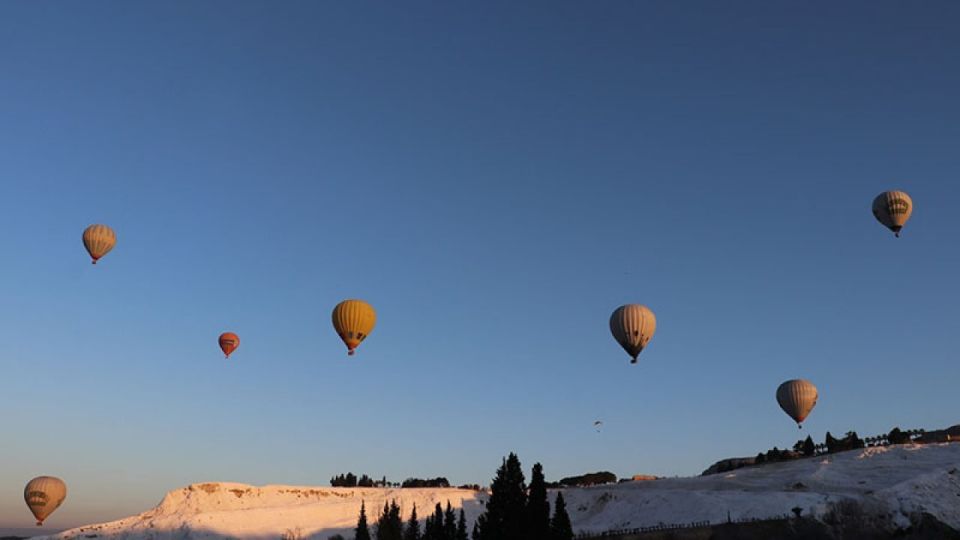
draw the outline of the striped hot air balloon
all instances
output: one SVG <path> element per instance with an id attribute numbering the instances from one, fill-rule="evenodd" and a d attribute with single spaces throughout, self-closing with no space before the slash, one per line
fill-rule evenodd
<path id="1" fill-rule="evenodd" d="M 29 481 L 24 489 L 24 500 L 37 521 L 37 526 L 42 526 L 44 520 L 52 514 L 63 502 L 67 493 L 66 484 L 58 478 L 49 476 L 40 476 Z"/>
<path id="2" fill-rule="evenodd" d="M 218 340 L 220 348 L 224 353 L 226 358 L 229 358 L 230 354 L 238 348 L 240 341 L 237 334 L 230 332 L 225 332 L 220 335 Z"/>
<path id="3" fill-rule="evenodd" d="M 356 299 L 349 299 L 337 304 L 332 313 L 332 320 L 334 328 L 347 347 L 349 355 L 354 355 L 356 349 L 369 335 L 376 323 L 376 313 L 373 307 L 366 302 Z"/>
<path id="4" fill-rule="evenodd" d="M 782 383 L 778 388 L 776 394 L 776 398 L 779 405 L 792 419 L 798 423 L 798 429 L 817 403 L 818 393 L 817 389 L 811 382 L 801 379 L 793 379 Z"/>
<path id="5" fill-rule="evenodd" d="M 112 250 L 116 243 L 116 237 L 115 233 L 110 227 L 100 224 L 94 224 L 85 229 L 82 236 L 83 243 L 85 247 L 92 259 L 92 263 L 96 264 L 98 260 Z"/>
<path id="6" fill-rule="evenodd" d="M 631 363 L 637 363 L 637 357 L 650 341 L 656 331 L 656 319 L 653 312 L 644 305 L 634 304 L 619 306 L 612 314 L 610 318 L 610 329 L 615 339 L 631 357 Z"/>
<path id="7" fill-rule="evenodd" d="M 873 214 L 878 221 L 895 233 L 896 238 L 900 236 L 900 232 L 912 214 L 913 208 L 913 204 L 912 200 L 908 194 L 902 191 L 886 191 L 877 196 L 874 200 L 872 206 L 872 210 Z"/>

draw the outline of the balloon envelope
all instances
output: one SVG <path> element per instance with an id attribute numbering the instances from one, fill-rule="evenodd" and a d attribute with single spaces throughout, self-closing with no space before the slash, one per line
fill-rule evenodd
<path id="1" fill-rule="evenodd" d="M 874 200 L 872 206 L 872 212 L 876 219 L 882 224 L 894 232 L 898 238 L 901 230 L 911 216 L 913 208 L 913 204 L 912 200 L 908 194 L 902 191 L 886 191 L 877 196 Z"/>
<path id="2" fill-rule="evenodd" d="M 65 483 L 58 478 L 49 476 L 40 476 L 29 481 L 24 489 L 24 499 L 27 505 L 37 520 L 38 527 L 60 506 L 66 497 L 67 491 Z"/>
<path id="3" fill-rule="evenodd" d="M 96 264 L 98 260 L 112 250 L 116 243 L 116 237 L 115 233 L 110 227 L 100 224 L 94 224 L 85 229 L 82 236 L 83 243 L 85 247 L 92 259 L 92 263 Z"/>
<path id="4" fill-rule="evenodd" d="M 376 323 L 376 313 L 372 306 L 363 300 L 349 299 L 337 304 L 332 313 L 332 322 L 336 332 L 348 348 L 348 355 L 353 355 L 356 349 L 371 333 Z"/>
<path id="5" fill-rule="evenodd" d="M 610 318 L 610 329 L 615 339 L 632 358 L 631 363 L 636 363 L 638 354 L 646 347 L 656 330 L 656 319 L 652 311 L 644 305 L 634 304 L 619 306 L 612 314 Z"/>
<path id="6" fill-rule="evenodd" d="M 804 421 L 817 403 L 818 396 L 818 392 L 816 388 L 811 382 L 801 379 L 793 379 L 782 383 L 778 388 L 776 394 L 777 401 L 781 408 L 792 418 L 797 422 L 798 426 Z"/>
<path id="7" fill-rule="evenodd" d="M 221 349 L 227 358 L 229 358 L 230 354 L 238 348 L 240 341 L 237 334 L 230 332 L 225 332 L 220 335 L 218 341 Z"/>

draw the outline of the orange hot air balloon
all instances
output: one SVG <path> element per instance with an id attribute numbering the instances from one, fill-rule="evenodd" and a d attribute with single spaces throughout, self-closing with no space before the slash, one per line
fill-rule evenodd
<path id="1" fill-rule="evenodd" d="M 96 264 L 98 260 L 112 250 L 116 243 L 116 234 L 110 227 L 100 224 L 94 224 L 85 229 L 82 236 L 83 243 L 85 247 L 92 259 L 92 263 Z"/>
<path id="2" fill-rule="evenodd" d="M 236 333 L 226 332 L 219 336 L 219 345 L 224 353 L 226 358 L 229 358 L 230 354 L 238 348 L 240 341 Z"/>
<path id="3" fill-rule="evenodd" d="M 334 309 L 332 315 L 332 321 L 336 332 L 348 348 L 348 355 L 354 355 L 356 349 L 368 336 L 375 326 L 376 320 L 376 314 L 374 308 L 365 301 L 354 299 L 349 299 L 338 304 Z"/>

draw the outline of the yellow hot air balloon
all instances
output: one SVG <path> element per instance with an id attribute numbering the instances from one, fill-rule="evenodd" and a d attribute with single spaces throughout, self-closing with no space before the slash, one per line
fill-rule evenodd
<path id="1" fill-rule="evenodd" d="M 37 526 L 42 526 L 44 520 L 52 514 L 63 502 L 67 493 L 66 484 L 58 478 L 49 476 L 40 476 L 29 481 L 24 489 L 24 498 L 27 505 L 37 520 Z"/>
<path id="2" fill-rule="evenodd" d="M 886 191 L 877 196 L 874 200 L 872 206 L 872 212 L 876 219 L 882 224 L 894 232 L 896 237 L 900 237 L 900 232 L 912 214 L 913 208 L 913 204 L 912 200 L 908 194 L 902 191 Z"/>
<path id="3" fill-rule="evenodd" d="M 110 227 L 100 224 L 94 224 L 86 228 L 82 236 L 84 246 L 92 258 L 92 263 L 96 264 L 98 260 L 112 250 L 116 242 L 116 237 L 115 233 Z"/>
<path id="4" fill-rule="evenodd" d="M 793 379 L 782 383 L 778 388 L 776 394 L 777 401 L 781 408 L 792 418 L 797 422 L 799 429 L 801 423 L 805 420 L 817 403 L 818 396 L 818 392 L 816 388 L 811 382 L 801 379 Z"/>
<path id="5" fill-rule="evenodd" d="M 656 319 L 653 312 L 644 305 L 634 304 L 622 305 L 614 311 L 610 318 L 610 328 L 613 335 L 616 340 L 632 358 L 631 363 L 636 363 L 638 354 L 646 347 L 656 330 Z"/>
<path id="6" fill-rule="evenodd" d="M 358 299 L 349 299 L 337 304 L 332 313 L 332 320 L 334 328 L 348 348 L 348 355 L 354 355 L 356 349 L 368 336 L 375 326 L 376 320 L 376 312 L 370 304 Z"/>

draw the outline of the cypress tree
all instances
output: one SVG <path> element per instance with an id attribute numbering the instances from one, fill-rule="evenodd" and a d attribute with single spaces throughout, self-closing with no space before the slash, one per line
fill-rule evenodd
<path id="1" fill-rule="evenodd" d="M 419 523 L 417 519 L 416 505 L 414 504 L 409 521 L 408 521 L 403 534 L 403 540 L 421 540 Z"/>
<path id="2" fill-rule="evenodd" d="M 465 513 L 462 507 L 459 513 L 459 519 L 458 519 L 456 532 L 454 540 L 469 540 L 466 528 Z"/>
<path id="3" fill-rule="evenodd" d="M 472 530 L 471 536 L 471 540 L 482 540 L 482 525 L 485 520 L 484 515 L 480 515 L 474 523 Z"/>
<path id="4" fill-rule="evenodd" d="M 450 501 L 448 499 L 444 516 L 444 540 L 455 540 L 457 530 L 456 525 L 456 516 L 452 508 Z"/>
<path id="5" fill-rule="evenodd" d="M 422 540 L 437 540 L 435 532 L 434 518 L 432 514 L 428 514 L 425 523 L 424 531 L 422 536 Z"/>
<path id="6" fill-rule="evenodd" d="M 533 466 L 526 509 L 525 523 L 526 537 L 531 540 L 548 540 L 550 535 L 550 508 L 547 496 L 545 480 L 541 463 L 537 463 Z"/>
<path id="7" fill-rule="evenodd" d="M 389 511 L 389 505 L 385 500 L 384 506 L 380 514 L 378 516 L 374 536 L 376 540 L 390 540 L 388 527 Z"/>
<path id="8" fill-rule="evenodd" d="M 362 503 L 357 526 L 355 530 L 355 540 L 371 540 L 365 512 L 365 503 L 363 500 Z"/>
<path id="9" fill-rule="evenodd" d="M 825 443 L 827 447 L 827 453 L 833 453 L 839 450 L 838 445 L 838 440 L 833 437 L 828 430 L 825 437 Z"/>
<path id="10" fill-rule="evenodd" d="M 399 507 L 394 499 L 392 500 L 389 507 L 386 522 L 386 531 L 385 540 L 402 540 L 402 533 L 403 525 Z"/>
<path id="11" fill-rule="evenodd" d="M 808 456 L 813 456 L 815 453 L 815 444 L 812 439 L 812 437 L 808 435 L 803 444 L 802 451 L 803 455 Z"/>
<path id="12" fill-rule="evenodd" d="M 565 503 L 561 493 L 559 491 L 556 498 L 554 515 L 551 524 L 551 534 L 552 540 L 573 540 L 574 536 L 569 516 L 566 510 Z"/>
<path id="13" fill-rule="evenodd" d="M 514 453 L 510 453 L 508 458 L 504 459 L 491 485 L 491 495 L 486 505 L 486 511 L 478 521 L 479 540 L 526 540 L 524 532 L 524 525 L 526 509 L 526 488 L 520 461 Z"/>
<path id="14" fill-rule="evenodd" d="M 445 540 L 444 515 L 441 504 L 438 502 L 435 507 L 435 511 L 433 516 L 435 540 Z"/>

